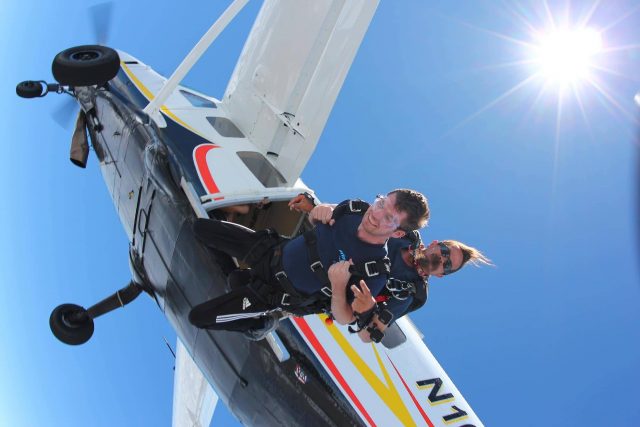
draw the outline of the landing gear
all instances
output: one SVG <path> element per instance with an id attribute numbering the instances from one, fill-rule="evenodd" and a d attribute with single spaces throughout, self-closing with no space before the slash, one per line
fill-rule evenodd
<path id="1" fill-rule="evenodd" d="M 43 85 L 38 81 L 24 81 L 19 83 L 16 87 L 16 92 L 18 96 L 25 98 L 32 98 L 39 97 L 43 96 Z"/>
<path id="2" fill-rule="evenodd" d="M 67 49 L 59 53 L 54 59 L 52 66 L 53 77 L 61 84 L 71 86 L 84 86 L 101 85 L 115 77 L 119 69 L 120 64 L 120 60 L 116 51 L 107 47 L 96 45 L 84 45 Z"/>
<path id="3" fill-rule="evenodd" d="M 64 88 L 60 85 L 55 83 L 48 83 L 44 81 L 35 81 L 27 80 L 19 83 L 16 87 L 16 91 L 17 95 L 23 98 L 29 98 L 42 97 L 46 96 L 50 92 L 61 93 L 65 92 Z"/>
<path id="4" fill-rule="evenodd" d="M 50 327 L 54 335 L 61 341 L 70 345 L 77 345 L 82 344 L 90 339 L 94 331 L 94 324 L 93 319 L 89 317 L 87 310 L 75 304 L 62 304 L 54 309 L 50 317 Z"/>
<path id="5" fill-rule="evenodd" d="M 63 304 L 55 308 L 51 314 L 50 319 L 50 327 L 55 337 L 64 343 L 71 345 L 78 345 L 87 342 L 91 337 L 94 331 L 94 319 L 119 307 L 123 307 L 135 299 L 142 291 L 142 287 L 131 281 L 128 286 L 118 291 L 112 295 L 91 307 L 87 309 L 74 304 Z"/>

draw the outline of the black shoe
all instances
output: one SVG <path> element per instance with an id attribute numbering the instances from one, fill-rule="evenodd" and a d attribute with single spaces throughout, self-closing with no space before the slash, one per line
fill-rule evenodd
<path id="1" fill-rule="evenodd" d="M 252 328 L 242 333 L 248 339 L 254 341 L 259 341 L 265 338 L 268 334 L 278 328 L 279 322 L 280 317 L 278 313 L 271 313 L 260 318 L 263 320 L 263 326 L 259 328 Z"/>

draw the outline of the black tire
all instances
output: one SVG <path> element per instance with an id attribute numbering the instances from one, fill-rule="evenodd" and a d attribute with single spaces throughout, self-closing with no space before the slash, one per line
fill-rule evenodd
<path id="1" fill-rule="evenodd" d="M 16 91 L 17 95 L 23 98 L 33 98 L 42 96 L 43 86 L 41 82 L 35 81 L 24 81 L 19 83 L 16 87 Z"/>
<path id="2" fill-rule="evenodd" d="M 94 322 L 88 315 L 86 310 L 82 307 L 74 304 L 62 304 L 53 310 L 50 317 L 50 327 L 55 337 L 64 343 L 71 345 L 79 345 L 88 341 L 91 337 L 94 331 Z"/>
<path id="3" fill-rule="evenodd" d="M 53 61 L 52 68 L 52 72 L 55 79 L 62 85 L 75 86 L 84 86 L 101 85 L 115 77 L 118 72 L 120 64 L 120 60 L 116 51 L 107 47 L 96 45 L 84 45 L 67 49 L 57 54 Z"/>

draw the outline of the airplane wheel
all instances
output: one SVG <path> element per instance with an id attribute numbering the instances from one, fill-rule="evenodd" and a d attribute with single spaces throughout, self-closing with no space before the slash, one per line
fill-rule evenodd
<path id="1" fill-rule="evenodd" d="M 105 83 L 115 77 L 118 72 L 120 64 L 120 60 L 116 51 L 107 47 L 96 45 L 84 45 L 67 49 L 57 54 L 53 61 L 52 70 L 54 78 L 62 85 L 77 86 L 83 86 L 100 85 Z"/>
<path id="2" fill-rule="evenodd" d="M 87 315 L 87 310 L 80 306 L 73 304 L 62 304 L 53 310 L 50 317 L 50 327 L 55 337 L 64 343 L 71 345 L 77 345 L 82 344 L 90 339 L 94 331 L 94 321 Z"/>
<path id="3" fill-rule="evenodd" d="M 43 88 L 41 82 L 35 81 L 24 81 L 19 83 L 16 87 L 16 91 L 17 95 L 23 98 L 33 98 L 42 96 Z"/>

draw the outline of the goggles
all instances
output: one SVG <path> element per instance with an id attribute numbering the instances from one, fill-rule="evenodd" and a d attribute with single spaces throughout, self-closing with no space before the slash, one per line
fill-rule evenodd
<path id="1" fill-rule="evenodd" d="M 397 215 L 390 214 L 386 211 L 385 206 L 388 198 L 385 196 L 377 195 L 374 201 L 371 205 L 372 210 L 376 212 L 384 212 L 384 216 L 379 220 L 381 225 L 385 226 L 385 227 L 397 229 L 400 228 L 400 220 Z"/>

